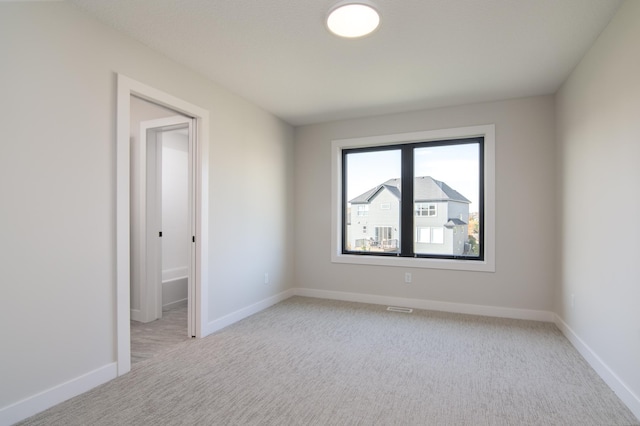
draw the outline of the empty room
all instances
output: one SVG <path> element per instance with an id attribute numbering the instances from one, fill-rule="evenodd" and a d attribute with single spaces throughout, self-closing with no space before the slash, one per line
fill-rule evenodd
<path id="1" fill-rule="evenodd" d="M 226 0 L 0 1 L 0 123 L 0 219 L 0 425 L 96 424 L 345 425 L 640 425 L 640 228 L 635 224 L 640 208 L 640 0 L 360 0 L 354 1 Z M 152 354 L 136 340 L 179 310 L 179 338 L 160 337 L 164 347 Z"/>

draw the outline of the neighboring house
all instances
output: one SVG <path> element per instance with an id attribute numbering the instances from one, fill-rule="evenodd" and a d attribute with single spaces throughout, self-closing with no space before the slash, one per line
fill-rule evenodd
<path id="1" fill-rule="evenodd" d="M 415 177 L 414 188 L 415 201 L 414 206 L 414 232 L 415 252 L 423 254 L 464 255 L 469 251 L 468 237 L 469 211 L 470 200 L 445 183 L 428 176 Z M 349 249 L 356 251 L 399 251 L 400 178 L 393 178 L 350 200 L 349 215 L 347 229 Z"/>

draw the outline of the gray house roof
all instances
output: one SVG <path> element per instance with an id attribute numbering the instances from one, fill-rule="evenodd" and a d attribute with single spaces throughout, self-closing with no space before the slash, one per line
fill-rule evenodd
<path id="1" fill-rule="evenodd" d="M 466 203 L 471 203 L 468 199 L 445 183 L 437 180 L 429 176 L 421 176 L 414 179 L 414 196 L 416 202 L 456 201 Z M 395 197 L 400 198 L 400 178 L 393 178 L 381 184 L 350 200 L 350 204 L 369 204 L 374 197 L 383 189 L 388 189 Z"/>
<path id="2" fill-rule="evenodd" d="M 463 220 L 456 218 L 449 218 L 447 223 L 443 226 L 450 228 L 461 225 L 468 225 L 466 221 L 465 223 Z"/>

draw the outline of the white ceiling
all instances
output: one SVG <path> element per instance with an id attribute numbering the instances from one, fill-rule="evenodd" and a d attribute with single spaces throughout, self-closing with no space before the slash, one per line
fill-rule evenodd
<path id="1" fill-rule="evenodd" d="M 359 39 L 341 39 L 329 33 L 324 24 L 326 13 L 338 0 L 68 0 L 89 14 L 193 69 L 294 125 L 299 125 L 350 118 L 551 93 L 555 92 L 607 24 L 620 4 L 621 0 L 373 0 L 381 14 L 381 26 L 372 35 Z"/>

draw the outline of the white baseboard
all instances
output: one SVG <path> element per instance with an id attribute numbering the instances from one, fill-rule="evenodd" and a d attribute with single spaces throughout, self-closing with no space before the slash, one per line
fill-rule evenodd
<path id="1" fill-rule="evenodd" d="M 321 290 L 304 288 L 294 288 L 294 295 L 327 299 L 374 304 L 381 305 L 387 305 L 405 307 L 416 309 L 440 311 L 456 313 L 517 319 L 553 322 L 555 317 L 555 313 L 544 311 L 479 305 L 445 302 L 422 299 L 401 298 L 397 297 L 345 292 Z"/>
<path id="2" fill-rule="evenodd" d="M 182 299 L 165 304 L 162 306 L 162 310 L 165 311 L 174 309 L 178 307 L 185 306 L 188 304 L 188 299 Z"/>
<path id="3" fill-rule="evenodd" d="M 181 267 L 175 268 L 162 270 L 161 274 L 163 282 L 170 281 L 178 279 L 187 278 L 188 276 L 188 266 L 183 266 L 185 267 Z"/>
<path id="4" fill-rule="evenodd" d="M 170 309 L 170 305 L 175 305 L 176 303 L 188 300 L 188 277 L 182 277 L 162 282 L 162 305 L 163 310 Z"/>
<path id="5" fill-rule="evenodd" d="M 232 324 L 250 316 L 278 303 L 291 297 L 295 294 L 293 288 L 285 291 L 258 302 L 222 317 L 213 321 L 209 322 L 203 336 L 205 336 L 220 330 Z"/>
<path id="6" fill-rule="evenodd" d="M 141 322 L 145 322 L 143 318 L 142 311 L 139 309 L 131 309 L 130 312 L 130 319 L 136 321 Z"/>
<path id="7" fill-rule="evenodd" d="M 633 392 L 609 367 L 564 321 L 560 316 L 555 315 L 555 324 L 578 351 L 598 374 L 625 404 L 640 421 L 640 397 Z"/>
<path id="8" fill-rule="evenodd" d="M 0 408 L 0 426 L 7 426 L 18 422 L 92 389 L 117 377 L 117 363 L 111 363 L 66 382 L 24 399 L 6 407 Z"/>

